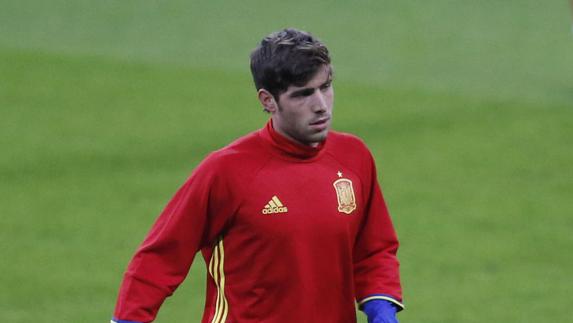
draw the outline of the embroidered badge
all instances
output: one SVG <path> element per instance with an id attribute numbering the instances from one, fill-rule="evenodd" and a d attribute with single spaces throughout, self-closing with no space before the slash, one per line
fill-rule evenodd
<path id="1" fill-rule="evenodd" d="M 333 183 L 333 185 L 337 193 L 338 207 L 338 211 L 347 214 L 351 213 L 357 208 L 356 201 L 351 179 L 340 178 Z M 342 173 L 340 171 L 337 173 L 339 177 L 342 177 Z"/>

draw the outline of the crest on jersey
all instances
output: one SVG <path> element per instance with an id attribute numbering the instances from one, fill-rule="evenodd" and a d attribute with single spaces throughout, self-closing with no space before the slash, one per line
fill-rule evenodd
<path id="1" fill-rule="evenodd" d="M 356 208 L 356 201 L 351 179 L 341 178 L 332 183 L 335 189 L 337 194 L 338 206 L 338 211 L 343 213 L 348 214 L 352 213 Z"/>

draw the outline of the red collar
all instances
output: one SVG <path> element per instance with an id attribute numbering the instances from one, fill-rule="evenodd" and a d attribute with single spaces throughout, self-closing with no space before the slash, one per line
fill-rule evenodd
<path id="1" fill-rule="evenodd" d="M 284 156 L 289 157 L 306 160 L 313 159 L 319 155 L 324 149 L 323 149 L 326 143 L 326 140 L 320 143 L 315 147 L 308 146 L 294 141 L 277 132 L 273 127 L 272 120 L 269 120 L 264 128 L 259 131 L 261 137 L 267 141 L 272 146 L 273 150 Z"/>

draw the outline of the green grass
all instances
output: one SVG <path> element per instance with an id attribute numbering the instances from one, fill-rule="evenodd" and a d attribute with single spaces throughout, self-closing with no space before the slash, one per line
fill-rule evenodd
<path id="1" fill-rule="evenodd" d="M 7 322 L 105 322 L 110 317 L 124 268 L 163 205 L 205 154 L 264 124 L 266 118 L 256 100 L 247 67 L 247 55 L 260 37 L 272 30 L 292 24 L 314 32 L 327 42 L 335 58 L 336 80 L 335 128 L 363 136 L 377 158 L 380 177 L 402 244 L 400 255 L 407 310 L 400 314 L 401 322 L 564 322 L 569 320 L 570 278 L 573 219 L 573 152 L 571 148 L 573 131 L 573 42 L 566 3 L 526 1 L 463 3 L 442 0 L 423 4 L 363 1 L 357 4 L 243 1 L 241 5 L 209 1 L 22 1 L 0 1 L 0 164 L 0 246 L 3 255 L 0 264 L 0 320 Z M 198 322 L 202 313 L 205 273 L 199 256 L 186 282 L 163 307 L 156 322 Z"/>

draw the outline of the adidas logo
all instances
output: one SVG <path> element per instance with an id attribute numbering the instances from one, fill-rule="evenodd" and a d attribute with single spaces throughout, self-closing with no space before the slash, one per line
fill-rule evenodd
<path id="1" fill-rule="evenodd" d="M 287 207 L 283 205 L 276 195 L 272 197 L 272 198 L 265 206 L 262 210 L 262 214 L 287 213 L 288 211 Z"/>

